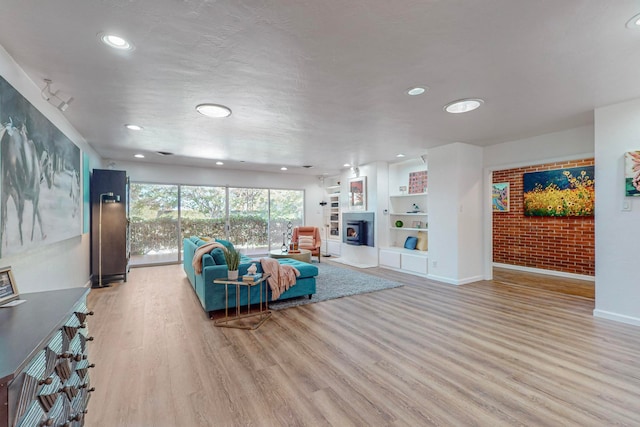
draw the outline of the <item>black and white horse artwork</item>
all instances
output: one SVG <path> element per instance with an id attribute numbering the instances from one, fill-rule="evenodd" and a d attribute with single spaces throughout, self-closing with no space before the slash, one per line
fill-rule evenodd
<path id="1" fill-rule="evenodd" d="M 47 180 L 47 185 L 51 189 L 52 176 L 48 174 L 43 174 L 41 160 L 37 153 L 35 145 L 28 137 L 26 128 L 24 124 L 16 128 L 11 121 L 3 125 L 0 131 L 0 156 L 2 164 L 2 198 L 1 211 L 2 235 L 6 237 L 7 211 L 7 205 L 10 197 L 16 206 L 20 243 L 25 244 L 22 231 L 25 202 L 29 200 L 32 204 L 31 229 L 30 241 L 33 241 L 35 229 L 36 219 L 40 230 L 40 236 L 43 241 L 46 237 L 39 208 L 40 185 L 43 180 Z"/>
<path id="2" fill-rule="evenodd" d="M 7 81 L 0 75 L 0 259 L 79 236 L 83 230 L 83 199 L 82 186 L 81 174 L 82 166 L 80 149 L 49 118 L 44 115 Z"/>

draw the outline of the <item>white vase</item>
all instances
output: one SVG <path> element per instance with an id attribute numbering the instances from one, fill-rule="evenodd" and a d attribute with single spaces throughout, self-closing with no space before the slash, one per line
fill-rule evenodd
<path id="1" fill-rule="evenodd" d="M 231 280 L 237 280 L 238 278 L 238 270 L 232 270 L 234 271 L 229 270 L 228 273 L 228 279 Z"/>

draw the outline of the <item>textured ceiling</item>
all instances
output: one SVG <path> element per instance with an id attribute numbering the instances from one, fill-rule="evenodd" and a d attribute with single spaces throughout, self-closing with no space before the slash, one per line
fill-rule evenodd
<path id="1" fill-rule="evenodd" d="M 593 123 L 593 108 L 639 97 L 640 30 L 627 29 L 624 24 L 640 10 L 638 1 L 566 0 L 423 0 L 415 1 L 361 0 L 181 1 L 177 0 L 83 1 L 2 0 L 0 43 L 40 88 L 45 77 L 53 80 L 53 89 L 75 98 L 65 116 L 103 158 L 132 161 L 135 152 L 147 155 L 142 161 L 208 166 L 221 159 L 227 167 L 278 171 L 283 164 L 298 173 L 336 173 L 344 163 L 365 164 L 377 160 L 394 161 L 398 152 L 414 158 L 427 152 L 428 148 L 452 142 L 486 145 Z M 442 111 L 444 104 L 463 97 L 479 97 L 487 101 L 481 109 L 467 114 L 450 115 Z M 114 32 L 134 42 L 135 50 L 128 53 L 117 52 L 99 43 L 98 32 Z M 224 103 L 234 111 L 227 119 L 209 119 L 198 114 L 193 107 L 202 102 Z M 414 98 L 405 94 L 406 88 L 422 84 L 430 87 L 426 94 Z M 144 132 L 127 131 L 124 123 L 144 125 Z M 172 157 L 159 157 L 157 150 L 175 153 Z"/>

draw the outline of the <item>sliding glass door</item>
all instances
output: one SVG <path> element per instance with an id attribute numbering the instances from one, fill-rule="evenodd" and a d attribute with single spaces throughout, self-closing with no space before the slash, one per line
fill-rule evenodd
<path id="1" fill-rule="evenodd" d="M 284 241 L 288 241 L 289 235 L 294 227 L 303 225 L 304 215 L 304 192 L 297 190 L 270 190 L 269 207 L 270 205 L 269 230 L 269 244 L 271 249 L 280 249 Z"/>
<path id="2" fill-rule="evenodd" d="M 131 187 L 131 266 L 147 265 L 157 263 L 172 263 L 181 261 L 182 239 L 194 236 L 228 239 L 245 255 L 257 257 L 266 255 L 270 249 L 279 249 L 289 237 L 289 231 L 294 227 L 303 224 L 304 212 L 304 190 L 273 190 L 261 188 L 250 188 L 151 184 L 133 183 Z"/>
<path id="3" fill-rule="evenodd" d="M 131 265 L 142 265 L 158 263 L 173 263 L 179 261 L 179 247 L 177 243 L 179 234 L 179 210 L 178 206 L 179 194 L 178 185 L 165 185 L 132 183 L 130 187 L 130 221 Z"/>
<path id="4" fill-rule="evenodd" d="M 187 238 L 191 236 L 196 236 L 216 238 L 226 238 L 226 227 L 227 207 L 226 187 L 188 186 L 184 185 L 180 187 L 181 191 L 181 231 L 182 238 Z"/>
<path id="5" fill-rule="evenodd" d="M 245 188 L 229 188 L 229 239 L 234 245 L 238 249 L 243 253 L 250 256 L 268 253 L 268 232 L 269 210 L 269 190 L 265 189 Z"/>

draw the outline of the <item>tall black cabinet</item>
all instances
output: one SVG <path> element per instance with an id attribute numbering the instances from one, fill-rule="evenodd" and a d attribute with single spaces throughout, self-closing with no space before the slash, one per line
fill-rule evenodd
<path id="1" fill-rule="evenodd" d="M 91 265 L 92 283 L 95 288 L 100 284 L 100 270 L 102 271 L 102 284 L 122 279 L 126 281 L 129 268 L 129 235 L 128 212 L 128 178 L 125 171 L 115 170 L 94 169 L 91 178 Z M 102 265 L 100 269 L 100 260 L 102 258 Z"/>

